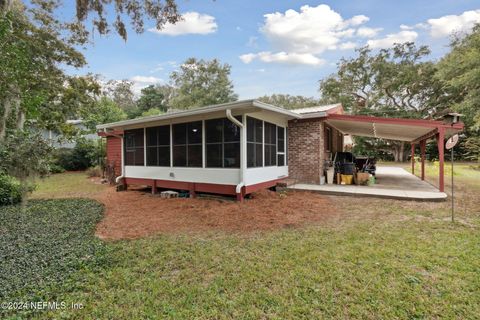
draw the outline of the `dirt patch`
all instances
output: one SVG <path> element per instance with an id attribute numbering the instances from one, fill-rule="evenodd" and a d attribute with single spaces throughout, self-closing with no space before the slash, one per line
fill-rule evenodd
<path id="1" fill-rule="evenodd" d="M 209 231 L 219 231 L 245 233 L 257 231 L 296 227 L 325 220 L 338 214 L 330 199 L 320 195 L 307 192 L 290 192 L 284 195 L 266 190 L 253 194 L 253 198 L 247 200 L 243 203 L 227 200 L 198 198 L 192 199 L 179 198 L 175 199 L 163 199 L 147 192 L 136 190 L 130 190 L 126 192 L 116 192 L 113 188 L 109 188 L 95 198 L 105 204 L 106 210 L 105 217 L 97 227 L 97 235 L 103 239 L 116 239 L 135 238 L 160 233 L 193 233 Z"/>

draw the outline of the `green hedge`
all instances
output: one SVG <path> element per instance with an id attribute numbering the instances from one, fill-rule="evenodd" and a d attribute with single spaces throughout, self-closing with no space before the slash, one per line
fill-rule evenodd
<path id="1" fill-rule="evenodd" d="M 15 204 L 20 202 L 22 198 L 22 189 L 20 182 L 16 179 L 8 175 L 4 174 L 0 174 L 0 206 L 9 205 Z"/>
<path id="2" fill-rule="evenodd" d="M 63 148 L 55 150 L 54 157 L 54 165 L 61 167 L 66 170 L 71 171 L 83 170 L 96 165 L 101 165 L 102 160 L 105 156 L 105 148 L 100 140 L 96 141 L 81 139 L 79 139 L 73 149 L 67 149 Z"/>
<path id="3" fill-rule="evenodd" d="M 0 301 L 38 301 L 47 298 L 54 286 L 75 286 L 77 283 L 69 283 L 73 274 L 83 268 L 93 268 L 97 266 L 102 266 L 108 261 L 106 257 L 106 246 L 94 234 L 96 223 L 102 218 L 103 206 L 96 201 L 84 199 L 59 199 L 55 200 L 30 200 L 24 210 L 19 206 L 12 206 L 0 207 L 0 249 Z"/>

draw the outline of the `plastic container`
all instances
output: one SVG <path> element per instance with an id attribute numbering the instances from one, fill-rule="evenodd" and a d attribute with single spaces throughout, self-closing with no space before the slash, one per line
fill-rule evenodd
<path id="1" fill-rule="evenodd" d="M 354 171 L 354 164 L 352 163 L 345 163 L 341 164 L 341 174 L 348 175 L 353 175 Z"/>
<path id="2" fill-rule="evenodd" d="M 353 180 L 353 175 L 346 175 L 342 174 L 341 177 L 341 184 L 350 185 L 352 184 Z"/>
<path id="3" fill-rule="evenodd" d="M 320 176 L 320 185 L 324 185 L 325 183 L 325 176 L 321 175 L 323 176 Z"/>

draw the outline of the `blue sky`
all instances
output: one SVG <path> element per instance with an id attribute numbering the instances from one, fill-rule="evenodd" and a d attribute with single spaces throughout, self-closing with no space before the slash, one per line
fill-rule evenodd
<path id="1" fill-rule="evenodd" d="M 134 81 L 137 90 L 149 84 L 168 82 L 170 72 L 189 57 L 208 59 L 216 58 L 232 66 L 231 78 L 241 99 L 252 98 L 267 94 L 284 93 L 319 97 L 318 81 L 335 71 L 336 64 L 340 58 L 354 56 L 354 48 L 368 44 L 377 48 L 384 47 L 395 41 L 412 40 L 419 44 L 428 44 L 432 50 L 431 59 L 437 59 L 447 52 L 450 32 L 468 30 L 476 22 L 480 22 L 480 4 L 478 0 L 394 1 L 364 0 L 350 1 L 256 1 L 244 0 L 190 1 L 178 0 L 178 5 L 186 18 L 181 25 L 169 26 L 161 33 L 149 31 L 138 35 L 130 30 L 127 43 L 114 34 L 104 37 L 94 35 L 93 44 L 88 46 L 84 52 L 89 65 L 75 74 L 89 72 L 103 75 L 105 79 L 129 79 Z M 64 8 L 65 15 L 73 13 L 73 8 L 68 5 Z M 147 22 L 146 29 L 153 27 L 153 22 Z"/>

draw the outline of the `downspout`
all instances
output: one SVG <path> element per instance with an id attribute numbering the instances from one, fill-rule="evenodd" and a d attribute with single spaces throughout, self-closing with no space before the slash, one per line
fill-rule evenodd
<path id="1" fill-rule="evenodd" d="M 246 155 L 245 141 L 244 141 L 246 137 L 245 130 L 245 125 L 234 117 L 232 116 L 231 109 L 226 109 L 226 115 L 228 119 L 238 127 L 241 129 L 241 135 L 240 144 L 241 148 L 240 153 L 241 151 L 240 164 L 240 181 L 238 185 L 237 183 L 236 190 L 236 194 L 240 194 L 242 189 L 245 185 L 244 179 L 246 175 L 246 161 L 245 153 Z"/>
<path id="2" fill-rule="evenodd" d="M 124 178 L 125 169 L 124 166 L 124 149 L 123 136 L 112 134 L 110 134 L 111 136 L 120 138 L 121 140 L 121 175 L 117 177 L 116 176 L 115 182 L 117 185 L 120 181 L 120 180 Z M 107 133 L 107 131 L 105 127 L 103 130 L 104 133 Z"/>

